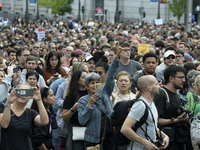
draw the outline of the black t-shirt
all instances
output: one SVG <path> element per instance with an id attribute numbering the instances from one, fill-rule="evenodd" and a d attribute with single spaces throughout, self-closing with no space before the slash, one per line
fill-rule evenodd
<path id="1" fill-rule="evenodd" d="M 161 90 L 159 94 L 160 95 L 158 95 L 154 98 L 154 102 L 156 107 L 158 111 L 158 115 L 160 115 L 160 118 L 169 119 L 176 118 L 181 114 L 178 114 L 177 110 L 180 106 L 181 105 L 181 101 L 177 93 L 174 93 L 169 90 L 168 89 L 164 87 L 164 88 L 168 94 L 169 96 L 170 103 L 167 107 L 167 97 L 165 93 Z M 166 108 L 169 107 L 169 109 Z"/>
<path id="2" fill-rule="evenodd" d="M 73 106 L 75 103 L 74 104 L 74 100 L 71 95 L 72 94 L 68 94 L 65 98 L 63 105 L 63 109 L 69 109 L 70 110 Z M 70 119 L 72 124 L 75 125 L 80 125 L 78 121 L 78 114 L 76 111 Z M 84 96 L 88 94 L 87 90 L 83 91 L 80 91 L 79 89 L 79 95 L 80 97 Z"/>
<path id="3" fill-rule="evenodd" d="M 32 150 L 32 143 L 31 141 L 32 129 L 34 125 L 34 118 L 39 114 L 34 110 L 30 109 L 26 109 L 21 116 L 17 117 L 13 112 L 11 109 L 11 119 L 9 125 L 6 129 L 2 128 L 1 146 L 1 150 Z"/>

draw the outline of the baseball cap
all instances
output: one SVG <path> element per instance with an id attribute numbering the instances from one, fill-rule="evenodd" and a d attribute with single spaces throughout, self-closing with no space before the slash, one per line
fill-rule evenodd
<path id="1" fill-rule="evenodd" d="M 176 35 L 175 37 L 174 35 L 174 40 L 176 37 L 179 41 L 180 39 L 180 37 Z"/>
<path id="2" fill-rule="evenodd" d="M 69 45 L 70 46 L 74 46 L 76 44 L 74 42 L 70 42 Z"/>
<path id="3" fill-rule="evenodd" d="M 87 56 L 85 60 L 87 62 L 92 59 L 96 62 L 97 62 L 95 58 L 92 56 Z"/>
<path id="4" fill-rule="evenodd" d="M 168 51 L 164 53 L 164 58 L 166 58 L 171 55 L 175 56 L 175 53 L 173 51 L 169 50 Z"/>
<path id="5" fill-rule="evenodd" d="M 81 50 L 81 49 L 77 49 L 74 51 L 76 55 L 79 55 L 84 54 L 86 53 Z"/>

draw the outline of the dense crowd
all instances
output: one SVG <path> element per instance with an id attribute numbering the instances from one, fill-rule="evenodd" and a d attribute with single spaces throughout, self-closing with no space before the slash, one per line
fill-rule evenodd
<path id="1" fill-rule="evenodd" d="M 186 150 L 199 149 L 200 142 L 195 142 L 189 129 L 192 123 L 200 113 L 200 28 L 194 21 L 191 31 L 186 31 L 185 24 L 173 22 L 156 25 L 154 21 L 150 22 L 144 22 L 129 21 L 116 24 L 103 21 L 93 21 L 92 17 L 87 22 L 74 20 L 65 21 L 60 19 L 32 20 L 27 23 L 19 17 L 9 18 L 0 17 L 0 100 L 1 150 L 19 149 L 38 150 L 79 150 L 88 149 L 99 146 L 105 150 L 127 150 L 153 149 Z M 111 119 L 111 114 L 119 102 L 137 99 L 143 100 L 135 103 L 132 107 L 121 129 L 121 133 L 131 140 L 127 145 L 118 145 Z M 145 113 L 145 107 L 149 108 L 149 117 L 145 119 L 147 124 L 140 125 L 139 129 L 133 132 L 132 127 L 138 123 Z M 148 44 L 148 51 L 142 55 L 138 55 L 140 44 Z M 162 137 L 161 147 L 157 147 L 151 141 L 155 141 Z M 45 36 L 40 40 L 38 32 L 45 32 Z M 27 95 L 31 91 L 33 95 Z"/>

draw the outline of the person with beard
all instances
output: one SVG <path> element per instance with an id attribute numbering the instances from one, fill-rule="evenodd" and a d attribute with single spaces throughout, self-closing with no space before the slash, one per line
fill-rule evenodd
<path id="1" fill-rule="evenodd" d="M 180 111 L 181 104 L 181 100 L 177 93 L 176 94 L 177 89 L 182 89 L 185 82 L 185 77 L 186 71 L 183 67 L 175 65 L 171 65 L 166 69 L 164 73 L 165 83 L 166 84 L 160 92 L 154 99 L 154 102 L 158 111 L 158 117 L 159 115 L 158 122 L 158 126 L 160 126 L 163 132 L 164 131 L 169 137 L 170 141 L 167 150 L 181 150 L 185 148 L 184 146 L 188 146 L 190 144 L 183 142 L 182 144 L 180 141 L 180 137 L 178 137 L 177 131 L 179 131 L 179 127 L 183 124 L 187 126 L 188 126 L 188 122 L 189 116 L 184 112 Z M 181 136 L 182 139 L 189 136 L 190 133 L 188 129 L 187 131 L 185 127 L 183 131 L 181 131 L 184 136 Z M 186 142 L 190 141 L 190 138 L 188 138 Z M 169 97 L 169 102 L 167 96 L 167 94 Z"/>
<path id="2" fill-rule="evenodd" d="M 65 57 L 66 55 L 65 59 L 64 66 L 69 68 L 70 64 L 71 56 L 71 54 L 74 50 L 75 49 L 71 46 L 67 46 L 66 51 L 65 55 L 66 53 Z"/>
<path id="3" fill-rule="evenodd" d="M 156 55 L 154 53 L 150 52 L 148 53 L 146 53 L 143 57 L 143 64 L 144 70 L 138 74 L 134 75 L 132 78 L 131 92 L 136 93 L 135 89 L 137 86 L 137 82 L 139 78 L 145 75 L 152 75 L 156 78 L 158 82 L 162 82 L 162 84 L 164 84 L 164 80 L 163 76 L 159 75 L 161 74 L 157 74 L 156 75 L 155 70 L 157 66 L 157 60 L 158 60 Z"/>

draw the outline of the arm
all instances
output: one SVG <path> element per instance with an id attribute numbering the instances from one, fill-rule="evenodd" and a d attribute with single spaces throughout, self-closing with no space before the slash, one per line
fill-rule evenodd
<path id="1" fill-rule="evenodd" d="M 162 149 L 166 149 L 168 147 L 169 143 L 169 138 L 166 134 L 161 131 L 161 133 L 163 141 L 162 146 L 160 148 Z M 160 129 L 157 128 L 157 132 L 160 138 Z"/>
<path id="2" fill-rule="evenodd" d="M 154 144 L 149 141 L 146 140 L 137 135 L 132 129 L 132 128 L 137 122 L 137 121 L 128 116 L 125 121 L 121 129 L 121 133 L 125 135 L 126 137 L 132 141 L 136 142 L 144 146 L 145 148 L 145 149 L 149 150 L 152 149 L 159 150 Z"/>
<path id="3" fill-rule="evenodd" d="M 40 150 L 48 150 L 44 144 L 43 144 L 37 148 Z"/>
<path id="4" fill-rule="evenodd" d="M 64 99 L 65 91 L 67 88 L 68 82 L 65 82 L 61 84 L 58 88 L 56 95 L 55 102 L 59 107 L 63 107 L 63 103 L 65 98 Z M 53 84 L 52 82 L 51 86 Z"/>
<path id="5" fill-rule="evenodd" d="M 63 121 L 68 121 L 73 115 L 74 114 L 71 110 L 67 109 L 63 109 L 63 111 L 62 115 Z M 76 102 L 72 108 L 76 111 L 77 110 L 78 102 Z"/>

